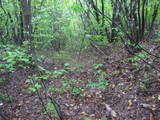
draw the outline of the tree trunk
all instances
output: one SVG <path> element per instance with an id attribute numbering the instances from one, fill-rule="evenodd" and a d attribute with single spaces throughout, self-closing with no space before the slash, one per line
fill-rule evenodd
<path id="1" fill-rule="evenodd" d="M 120 6 L 118 0 L 112 0 L 111 3 L 112 1 L 112 6 L 113 10 L 112 19 L 111 30 L 112 28 L 111 32 L 111 36 L 109 42 L 114 42 L 116 39 L 118 30 L 117 32 L 116 27 L 117 29 L 118 25 L 120 25 L 120 15 L 119 17 L 120 11 Z"/>
<path id="2" fill-rule="evenodd" d="M 32 57 L 36 55 L 35 54 L 33 47 L 34 49 L 34 47 L 32 43 L 33 39 L 32 34 L 32 20 L 31 5 L 31 0 L 20 0 L 22 11 L 23 17 L 23 21 L 24 35 L 24 40 L 29 42 L 29 49 L 30 47 L 29 51 L 32 56 Z M 22 23 L 21 24 L 22 26 Z"/>

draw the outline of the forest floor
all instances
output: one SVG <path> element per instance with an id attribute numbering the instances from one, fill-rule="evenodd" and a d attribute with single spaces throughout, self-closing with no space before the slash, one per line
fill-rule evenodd
<path id="1" fill-rule="evenodd" d="M 5 100 L 1 101 L 0 105 L 0 109 L 3 110 L 3 115 L 12 120 L 50 120 L 49 115 L 54 120 L 59 120 L 58 116 L 48 103 L 50 96 L 52 96 L 60 106 L 62 114 L 64 120 L 160 120 L 160 72 L 143 61 L 144 60 L 153 65 L 158 69 L 160 65 L 159 59 L 155 59 L 155 57 L 149 55 L 142 60 L 137 60 L 133 58 L 133 56 L 128 55 L 125 50 L 119 47 L 112 47 L 115 49 L 107 48 L 106 51 L 106 56 L 101 55 L 97 54 L 92 54 L 88 52 L 84 52 L 77 61 L 75 57 L 71 59 L 76 61 L 73 65 L 69 64 L 66 64 L 62 66 L 53 65 L 46 63 L 45 68 L 52 72 L 59 70 L 56 77 L 55 76 L 45 78 L 45 73 L 37 71 L 33 65 L 30 69 L 24 69 L 18 68 L 14 73 L 7 73 L 0 76 L 4 77 L 8 80 L 1 87 L 0 91 L 6 92 L 6 96 L 9 95 L 11 100 Z M 43 76 L 43 81 L 47 89 L 39 89 L 37 93 L 27 89 L 32 87 L 32 83 L 28 80 L 32 77 L 41 78 L 36 76 Z M 151 44 L 153 45 L 149 45 L 149 49 L 154 48 L 155 44 Z M 153 52 L 159 54 L 160 51 L 158 49 Z M 44 103 L 46 107 L 46 112 L 43 104 Z"/>

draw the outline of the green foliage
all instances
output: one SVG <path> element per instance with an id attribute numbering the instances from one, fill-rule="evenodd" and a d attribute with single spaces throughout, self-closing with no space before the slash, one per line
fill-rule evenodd
<path id="1" fill-rule="evenodd" d="M 93 68 L 96 69 L 98 69 L 104 65 L 102 64 L 93 64 Z"/>
<path id="2" fill-rule="evenodd" d="M 71 7 L 72 10 L 76 12 L 80 12 L 84 11 L 84 8 L 80 6 L 81 5 L 77 3 L 73 3 L 73 5 Z"/>
<path id="3" fill-rule="evenodd" d="M 64 65 L 65 67 L 69 67 L 71 65 L 69 63 L 65 63 Z"/>
<path id="4" fill-rule="evenodd" d="M 33 86 L 35 87 L 29 88 L 27 89 L 31 91 L 34 92 L 35 92 L 42 88 L 42 87 L 43 86 L 38 83 L 37 83 Z"/>
<path id="5" fill-rule="evenodd" d="M 66 70 L 62 69 L 55 71 L 54 74 L 56 76 L 61 75 L 67 72 Z"/>
<path id="6" fill-rule="evenodd" d="M 50 86 L 48 89 L 48 91 L 52 91 L 57 92 L 60 94 L 62 94 L 67 90 L 62 87 L 58 88 L 53 86 Z"/>
<path id="7" fill-rule="evenodd" d="M 42 89 L 41 80 L 47 81 L 48 80 L 54 83 L 53 81 L 59 80 L 60 85 L 52 84 L 47 90 L 60 93 L 60 94 L 69 93 L 74 96 L 79 96 L 83 95 L 83 92 L 86 87 L 95 87 L 104 89 L 108 87 L 109 83 L 107 78 L 109 74 L 102 70 L 104 64 L 98 63 L 93 65 L 92 68 L 95 71 L 93 80 L 90 80 L 86 86 L 83 81 L 76 78 L 68 78 L 67 73 L 75 70 L 76 68 L 72 67 L 72 56 L 81 54 L 83 59 L 83 50 L 88 50 L 91 46 L 91 42 L 97 46 L 106 46 L 112 34 L 112 29 L 117 32 L 116 40 L 122 37 L 131 47 L 137 48 L 135 43 L 140 39 L 145 39 L 152 25 L 151 24 L 154 20 L 154 9 L 159 4 L 158 0 L 146 1 L 144 12 L 145 14 L 143 19 L 142 1 L 140 1 L 140 18 L 136 20 L 129 17 L 134 17 L 134 9 L 132 6 L 131 0 L 121 5 L 121 9 L 116 13 L 114 13 L 114 7 L 119 6 L 118 3 L 123 1 L 117 2 L 115 6 L 112 0 L 104 0 L 104 15 L 95 9 L 92 1 L 101 12 L 103 10 L 101 0 L 82 0 L 82 5 L 77 2 L 80 0 L 31 0 L 32 26 L 32 43 L 38 58 L 43 50 L 44 58 L 47 56 L 52 57 L 59 62 L 57 62 L 62 68 L 54 71 L 54 72 L 48 70 L 41 66 L 38 66 L 39 74 L 34 74 L 28 78 L 27 82 L 31 83 L 34 86 L 27 89 L 34 93 Z M 28 53 L 29 48 L 31 48 L 31 41 L 22 41 L 26 38 L 25 27 L 25 21 L 21 6 L 18 0 L 2 0 L 0 15 L 0 43 L 5 43 L 5 45 L 0 45 L 0 73 L 11 72 L 15 72 L 17 68 L 22 68 L 24 69 L 29 68 L 32 64 L 32 57 Z M 144 52 L 139 52 L 127 60 L 133 62 L 133 69 L 141 69 L 140 65 L 134 63 L 144 59 L 149 55 Z M 47 111 L 56 115 L 55 105 L 49 100 L 45 107 L 46 107 Z M 140 82 L 140 87 L 145 89 L 149 88 L 151 80 L 145 77 L 144 81 Z M 7 101 L 11 101 L 11 98 L 5 95 L 0 95 L 0 100 L 2 99 Z M 153 26 L 159 26 L 159 22 L 160 16 L 157 16 L 155 23 Z M 136 5 L 135 17 L 139 17 L 138 12 L 138 6 Z M 0 84 L 5 82 L 7 79 L 0 77 Z M 83 120 L 91 120 L 94 118 L 88 117 L 84 117 Z M 158 38 L 153 42 L 160 43 L 160 39 Z M 82 68 L 78 71 L 89 73 Z M 119 73 L 122 72 L 118 69 L 113 72 Z M 128 91 L 131 89 L 127 87 L 123 90 Z M 104 117 L 97 120 L 108 120 Z M 157 27 L 156 35 L 160 34 Z M 115 18 L 120 21 L 114 21 L 114 14 L 115 14 Z M 14 42 L 21 46 L 13 45 Z M 125 5 L 126 9 L 122 7 Z M 144 26 L 142 23 L 144 19 Z M 155 32 L 153 30 L 149 33 Z M 63 62 L 59 61 L 63 59 Z"/>
<path id="8" fill-rule="evenodd" d="M 48 49 L 56 51 L 64 50 L 68 49 L 73 52 L 73 48 L 74 50 L 83 49 L 90 46 L 89 41 L 93 42 L 97 45 L 106 45 L 110 34 L 112 29 L 116 29 L 119 35 L 124 36 L 124 31 L 127 31 L 129 36 L 132 32 L 133 37 L 137 30 L 132 30 L 134 25 L 128 25 L 133 22 L 129 20 L 128 16 L 123 15 L 124 8 L 116 15 L 120 16 L 121 25 L 124 27 L 119 27 L 113 28 L 111 24 L 113 19 L 112 18 L 114 14 L 114 5 L 111 0 L 104 0 L 104 9 L 105 17 L 100 14 L 98 15 L 99 19 L 99 22 L 96 21 L 96 11 L 90 3 L 86 0 L 82 0 L 82 6 L 78 1 L 74 0 L 70 1 L 70 0 L 49 0 L 47 1 L 32 1 L 31 5 L 32 15 L 32 26 L 34 31 L 33 34 L 34 40 L 32 41 L 34 45 L 37 50 L 42 49 L 40 50 Z M 0 33 L 2 33 L 1 42 L 7 43 L 7 42 L 11 43 L 15 42 L 19 43 L 22 38 L 21 34 L 23 34 L 21 30 L 25 29 L 20 25 L 25 21 L 22 21 L 20 13 L 21 9 L 21 5 L 20 5 L 19 1 L 12 1 L 10 2 L 6 1 L 2 1 L 3 6 L 6 12 L 2 10 L 0 12 Z M 144 12 L 146 12 L 145 16 L 145 34 L 147 32 L 153 19 L 154 8 L 158 5 L 158 0 L 155 0 L 146 2 Z M 97 1 L 96 6 L 102 11 L 102 5 L 101 1 Z M 131 1 L 129 1 L 125 4 L 129 9 L 128 13 L 133 8 L 130 8 Z M 159 25 L 159 16 L 156 17 L 155 24 Z M 142 1 L 140 1 L 140 12 L 142 9 Z M 29 44 L 25 41 L 24 44 L 29 46 Z M 103 17 L 107 18 L 103 22 Z M 158 14 L 159 15 L 160 11 L 158 11 Z M 122 6 L 123 8 L 123 3 Z M 140 15 L 142 18 L 141 14 Z"/>
<path id="9" fill-rule="evenodd" d="M 81 91 L 82 93 L 82 88 L 78 86 L 74 87 L 72 89 L 72 94 L 75 96 L 80 95 Z"/>
<path id="10" fill-rule="evenodd" d="M 100 79 L 98 82 L 94 82 L 90 81 L 89 82 L 87 85 L 88 87 L 92 87 L 103 88 L 107 88 L 109 84 L 108 80 L 104 79 Z"/>
<path id="11" fill-rule="evenodd" d="M 156 39 L 152 40 L 157 43 L 160 43 L 160 38 L 158 38 Z"/>
<path id="12" fill-rule="evenodd" d="M 61 80 L 61 87 L 50 86 L 48 90 L 50 91 L 54 91 L 59 93 L 62 94 L 66 92 L 69 92 L 73 95 L 77 96 L 78 95 L 82 95 L 82 91 L 83 91 L 82 87 L 78 85 L 81 83 L 81 80 L 77 80 L 73 79 L 69 80 L 65 78 L 63 79 L 65 80 Z"/>
<path id="13" fill-rule="evenodd" d="M 67 29 L 70 29 L 70 22 L 71 18 L 70 11 L 69 11 L 65 8 L 70 6 L 68 6 L 69 2 L 68 1 L 58 0 L 60 1 L 55 0 L 53 1 L 46 1 L 45 0 L 44 5 L 38 2 L 39 3 L 35 2 L 34 1 L 33 6 L 37 6 L 40 5 L 41 7 L 41 9 L 32 9 L 34 10 L 33 15 L 33 27 L 36 28 L 36 32 L 33 35 L 35 39 L 33 40 L 34 44 L 37 49 L 48 49 L 58 51 L 64 48 L 66 43 L 66 41 L 71 37 L 68 37 L 70 33 L 68 35 L 68 30 L 69 32 L 72 31 Z"/>
<path id="14" fill-rule="evenodd" d="M 40 80 L 40 78 L 38 77 L 41 77 L 35 74 L 31 75 L 33 76 L 28 76 L 28 82 L 32 82 L 33 84 L 34 80 L 36 82 Z"/>
<path id="15" fill-rule="evenodd" d="M 84 117 L 83 120 L 94 120 L 90 117 Z M 101 117 L 103 118 L 97 119 L 98 120 L 109 120 L 105 117 Z"/>
<path id="16" fill-rule="evenodd" d="M 0 72 L 13 72 L 17 69 L 15 68 L 18 67 L 27 68 L 31 63 L 30 59 L 30 55 L 28 55 L 26 50 L 24 48 L 14 45 L 0 45 L 1 48 L 2 46 L 3 50 L 1 50 L 0 61 L 1 61 L 0 66 Z"/>
<path id="17" fill-rule="evenodd" d="M 138 52 L 140 53 L 136 53 L 135 56 L 134 56 L 130 58 L 127 59 L 131 62 L 136 62 L 141 60 L 147 57 L 149 55 L 145 52 Z"/>
<path id="18" fill-rule="evenodd" d="M 55 111 L 55 107 L 54 106 L 51 102 L 52 101 L 49 101 L 46 106 L 47 111 L 51 111 L 54 112 Z"/>
<path id="19" fill-rule="evenodd" d="M 84 119 L 82 120 L 94 120 L 90 117 L 84 117 Z"/>
<path id="20" fill-rule="evenodd" d="M 38 65 L 38 70 L 46 74 L 47 75 L 51 75 L 52 73 L 43 67 Z"/>
<path id="21" fill-rule="evenodd" d="M 69 91 L 74 95 L 76 95 L 80 94 L 82 89 L 78 86 L 76 86 L 81 81 L 77 80 L 69 80 L 64 77 L 66 76 L 62 76 L 66 73 L 72 70 L 72 69 L 73 68 L 69 67 L 69 63 L 65 63 L 65 65 L 64 63 L 65 69 L 61 69 L 57 70 L 52 73 L 41 66 L 38 66 L 38 68 L 42 73 L 43 71 L 44 75 L 33 75 L 29 77 L 29 81 L 27 82 L 31 82 L 33 85 L 33 81 L 46 80 L 50 78 L 53 79 L 58 79 L 56 78 L 60 77 L 65 80 L 61 80 L 61 87 L 59 88 L 55 87 L 54 85 L 49 87 L 48 90 L 50 91 L 54 91 L 62 94 L 63 93 Z M 37 90 L 41 88 L 41 87 L 37 82 L 34 88 L 29 88 L 30 91 L 35 92 Z M 72 86 L 75 86 L 77 87 L 73 87 L 73 88 L 72 90 Z"/>
<path id="22" fill-rule="evenodd" d="M 42 75 L 37 78 L 40 79 L 41 81 L 41 79 L 45 80 L 49 78 L 54 78 L 52 79 L 57 78 L 63 75 L 64 75 L 64 74 L 74 70 L 74 68 L 68 66 L 71 65 L 69 63 L 65 63 L 64 66 L 66 68 L 63 69 L 55 70 L 53 73 L 47 70 L 43 67 L 42 66 L 38 66 L 38 69 L 42 72 L 46 74 L 44 75 Z"/>
<path id="23" fill-rule="evenodd" d="M 57 112 L 55 107 L 57 106 L 55 105 L 49 100 L 45 107 L 46 107 L 47 112 L 51 113 L 53 117 L 54 116 L 57 117 Z"/>
<path id="24" fill-rule="evenodd" d="M 102 46 L 107 44 L 108 43 L 107 38 L 106 36 L 100 35 L 88 35 L 88 39 L 89 39 L 91 43 L 93 43 L 98 46 Z M 102 27 L 98 26 L 96 26 L 100 29 Z M 102 31 L 102 30 L 101 29 L 101 31 Z"/>
<path id="25" fill-rule="evenodd" d="M 98 82 L 94 82 L 90 80 L 88 84 L 86 85 L 89 87 L 105 88 L 107 88 L 109 84 L 109 82 L 106 78 L 106 76 L 110 75 L 109 74 L 105 74 L 107 73 L 103 71 L 99 68 L 103 66 L 103 64 L 94 64 L 93 66 L 97 73 L 96 74 Z"/>
<path id="26" fill-rule="evenodd" d="M 68 72 L 68 71 L 64 69 L 59 69 L 61 70 L 57 70 L 52 73 L 48 72 L 45 73 L 48 73 L 48 77 L 50 76 L 50 78 L 54 78 L 52 79 L 57 78 L 63 75 Z M 45 80 L 46 78 L 47 80 L 47 76 L 46 76 L 42 76 L 45 77 L 46 77 Z"/>

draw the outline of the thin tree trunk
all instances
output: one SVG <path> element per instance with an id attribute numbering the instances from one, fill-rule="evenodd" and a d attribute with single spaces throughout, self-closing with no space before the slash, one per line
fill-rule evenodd
<path id="1" fill-rule="evenodd" d="M 23 21 L 24 35 L 24 39 L 25 41 L 29 41 L 30 49 L 29 51 L 33 58 L 34 57 L 35 59 L 35 54 L 34 47 L 32 43 L 33 39 L 32 34 L 32 20 L 31 5 L 31 0 L 20 0 L 21 4 L 22 11 L 23 15 Z"/>
<path id="2" fill-rule="evenodd" d="M 104 0 L 101 0 L 102 10 L 102 27 L 104 27 L 105 17 L 105 11 L 104 7 L 105 3 L 104 5 Z"/>
<path id="3" fill-rule="evenodd" d="M 111 33 L 111 37 L 109 41 L 110 42 L 114 42 L 116 40 L 117 34 L 117 30 L 116 29 L 120 23 L 120 19 L 119 14 L 120 14 L 120 10 L 119 5 L 120 7 L 118 0 L 112 0 L 111 3 L 112 1 L 113 13 L 112 17 L 112 21 L 111 30 L 112 28 Z"/>

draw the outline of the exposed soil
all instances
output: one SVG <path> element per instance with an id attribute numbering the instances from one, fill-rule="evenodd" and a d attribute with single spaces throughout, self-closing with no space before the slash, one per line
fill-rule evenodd
<path id="1" fill-rule="evenodd" d="M 41 98 L 46 104 L 48 95 L 51 95 L 57 102 L 60 105 L 64 120 L 83 120 L 85 116 L 90 117 L 95 120 L 99 120 L 104 117 L 109 118 L 106 120 L 160 120 L 160 101 L 158 98 L 160 95 L 160 72 L 156 70 L 142 61 L 136 62 L 129 62 L 128 59 L 129 56 L 124 51 L 118 49 L 119 52 L 110 52 L 106 59 L 98 57 L 103 63 L 103 67 L 99 68 L 107 73 L 113 74 L 110 76 L 106 76 L 109 82 L 109 86 L 105 89 L 93 87 L 86 87 L 86 84 L 91 80 L 96 81 L 94 74 L 96 71 L 91 66 L 87 65 L 77 68 L 73 71 L 66 73 L 62 76 L 55 79 L 49 79 L 44 81 L 47 87 L 54 85 L 60 88 L 61 84 L 60 82 L 64 76 L 69 80 L 74 79 L 81 80 L 79 87 L 84 88 L 83 92 L 84 96 L 78 95 L 73 95 L 70 91 L 66 91 L 62 93 L 54 92 L 53 91 L 47 92 L 43 89 L 39 90 L 39 95 L 28 90 L 28 88 L 32 86 L 32 84 L 28 82 L 28 76 L 35 74 L 41 74 L 33 67 L 27 70 L 21 69 L 20 68 L 16 71 L 12 73 L 6 73 L 0 76 L 0 77 L 4 77 L 8 80 L 4 84 L 0 86 L 1 92 L 11 96 L 12 100 L 10 102 L 5 100 L 1 100 L 0 110 L 4 116 L 10 120 L 46 120 L 50 119 L 46 113 L 41 101 Z M 144 59 L 159 69 L 160 61 L 157 59 L 153 61 L 154 57 L 150 56 Z M 88 60 L 87 56 L 92 58 L 92 55 L 83 55 L 81 58 L 84 62 Z M 145 84 L 146 79 L 150 82 Z M 58 116 L 54 119 L 58 120 Z M 52 68 L 49 66 L 50 70 Z M 159 52 L 157 49 L 157 53 Z M 145 87 L 142 85 L 146 85 Z"/>

